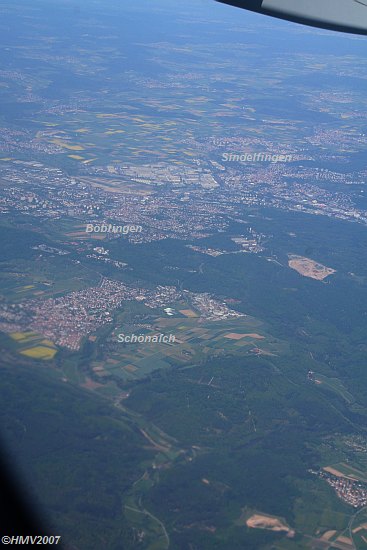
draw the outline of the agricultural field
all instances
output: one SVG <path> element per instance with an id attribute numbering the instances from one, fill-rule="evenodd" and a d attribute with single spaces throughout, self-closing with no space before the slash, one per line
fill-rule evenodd
<path id="1" fill-rule="evenodd" d="M 264 332 L 262 325 L 259 321 L 249 316 L 243 317 L 234 321 L 228 320 L 223 321 L 205 322 L 194 309 L 183 309 L 185 304 L 174 304 L 175 315 L 168 317 L 156 317 L 150 322 L 151 328 L 140 329 L 133 324 L 118 326 L 109 337 L 108 355 L 104 361 L 95 361 L 92 366 L 93 371 L 98 378 L 104 378 L 110 374 L 126 381 L 143 378 L 153 371 L 162 368 L 169 368 L 173 365 L 185 366 L 194 363 L 199 363 L 208 357 L 232 354 L 236 355 L 241 354 L 275 356 L 285 353 L 287 346 Z M 172 334 L 175 338 L 175 343 L 117 343 L 118 334 L 154 335 L 163 333 L 167 335 Z"/>
<path id="2" fill-rule="evenodd" d="M 14 332 L 9 335 L 15 341 L 17 352 L 27 357 L 34 359 L 49 360 L 54 358 L 58 350 L 54 343 L 41 335 L 31 332 Z"/>
<path id="3" fill-rule="evenodd" d="M 338 463 L 332 465 L 326 466 L 322 469 L 338 477 L 341 477 L 357 481 L 367 482 L 367 471 L 362 471 L 358 469 L 347 463 L 342 462 Z"/>
<path id="4" fill-rule="evenodd" d="M 367 511 L 363 509 L 360 513 L 356 514 L 351 524 L 351 530 L 353 541 L 355 545 L 358 550 L 362 550 L 366 547 L 367 543 Z"/>

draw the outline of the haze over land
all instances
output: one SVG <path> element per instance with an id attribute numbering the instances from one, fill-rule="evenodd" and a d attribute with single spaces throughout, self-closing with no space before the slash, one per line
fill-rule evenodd
<path id="1" fill-rule="evenodd" d="M 367 416 L 366 331 L 367 327 L 366 78 L 366 39 L 340 35 L 263 18 L 208 1 L 171 2 L 33 1 L 4 2 L 0 8 L 0 342 L 1 346 L 0 395 L 1 434 L 9 454 L 23 471 L 55 534 L 61 534 L 64 542 L 77 549 L 202 550 L 206 549 L 289 550 L 312 548 L 365 549 L 367 537 Z"/>

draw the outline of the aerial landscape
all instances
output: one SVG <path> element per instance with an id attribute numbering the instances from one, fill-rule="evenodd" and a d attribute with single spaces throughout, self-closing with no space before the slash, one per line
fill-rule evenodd
<path id="1" fill-rule="evenodd" d="M 359 550 L 367 547 L 367 80 L 366 39 L 275 20 L 206 0 L 138 2 L 106 0 L 4 0 L 0 6 L 0 430 L 2 453 L 11 460 L 52 535 L 60 535 L 63 547 L 72 550 L 329 550 Z"/>

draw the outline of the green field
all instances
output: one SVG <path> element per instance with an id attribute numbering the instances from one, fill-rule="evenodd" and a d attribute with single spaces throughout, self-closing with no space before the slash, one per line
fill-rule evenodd
<path id="1" fill-rule="evenodd" d="M 154 370 L 168 368 L 174 365 L 186 366 L 195 363 L 199 363 L 209 356 L 232 354 L 251 354 L 256 347 L 259 354 L 274 356 L 285 353 L 287 349 L 286 344 L 271 337 L 263 331 L 262 324 L 257 320 L 249 316 L 233 320 L 206 322 L 199 318 L 187 318 L 182 324 L 182 317 L 179 313 L 171 317 L 156 317 L 153 322 L 154 330 L 142 330 L 131 325 L 127 329 L 122 325 L 113 331 L 110 337 L 111 344 L 105 362 L 97 361 L 92 364 L 97 376 L 102 377 L 111 374 L 123 380 L 133 380 L 145 377 Z M 168 335 L 172 333 L 177 341 L 171 345 L 160 343 L 139 343 L 115 344 L 119 333 L 152 335 L 162 333 Z M 184 308 L 186 304 L 177 304 L 177 311 Z M 139 311 L 149 312 L 148 307 Z M 125 309 L 125 318 L 130 316 Z M 125 304 L 129 310 L 129 304 Z"/>

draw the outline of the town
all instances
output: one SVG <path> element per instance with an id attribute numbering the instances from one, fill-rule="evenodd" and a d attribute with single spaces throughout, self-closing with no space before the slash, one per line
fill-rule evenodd
<path id="1" fill-rule="evenodd" d="M 231 163 L 231 167 L 223 170 L 221 165 L 210 161 L 190 160 L 184 168 L 172 165 L 129 166 L 124 168 L 121 175 L 117 165 L 113 170 L 84 165 L 81 169 L 89 175 L 70 176 L 61 169 L 48 166 L 40 162 L 14 160 L 2 158 L 2 179 L 4 186 L 0 204 L 0 212 L 5 215 L 16 212 L 43 220 L 74 219 L 82 224 L 124 223 L 144 228 L 142 231 L 131 231 L 123 237 L 136 244 L 169 238 L 188 239 L 200 239 L 228 228 L 228 216 L 240 217 L 243 207 L 267 207 L 341 219 L 366 224 L 367 218 L 366 211 L 357 206 L 350 191 L 351 184 L 358 187 L 364 180 L 365 174 L 337 173 L 323 169 L 309 168 L 299 165 L 299 161 L 283 164 L 256 165 L 256 163 Z M 327 179 L 338 182 L 337 190 L 320 186 L 320 180 Z M 218 185 L 202 185 L 203 173 L 214 179 Z M 132 176 L 142 170 L 146 176 L 138 180 Z M 105 233 L 106 239 L 118 238 L 121 234 Z M 112 184 L 118 188 L 112 194 L 106 187 Z M 214 248 L 207 253 L 216 256 L 218 251 Z M 185 173 L 190 174 L 190 179 L 185 179 Z M 256 248 L 259 243 L 252 243 Z"/>
<path id="2" fill-rule="evenodd" d="M 113 322 L 113 312 L 122 306 L 124 302 L 133 300 L 143 303 L 146 307 L 157 310 L 160 315 L 171 315 L 174 310 L 171 306 L 179 300 L 184 300 L 199 313 L 196 315 L 207 321 L 215 321 L 240 318 L 245 315 L 231 309 L 223 302 L 218 301 L 208 293 L 194 293 L 186 290 L 182 291 L 173 286 L 158 286 L 153 289 L 142 288 L 101 277 L 99 285 L 82 290 L 71 292 L 61 297 L 50 298 L 43 300 L 25 300 L 21 306 L 12 306 L 4 305 L 0 310 L 0 329 L 9 334 L 23 330 L 31 330 L 46 337 L 59 346 L 75 351 L 80 349 L 84 337 L 95 332 L 102 326 Z"/>
<path id="3" fill-rule="evenodd" d="M 367 483 L 364 483 L 356 479 L 339 475 L 335 475 L 329 472 L 324 469 L 320 470 L 311 470 L 309 472 L 323 479 L 332 487 L 333 487 L 338 497 L 355 508 L 361 508 L 367 505 Z"/>

